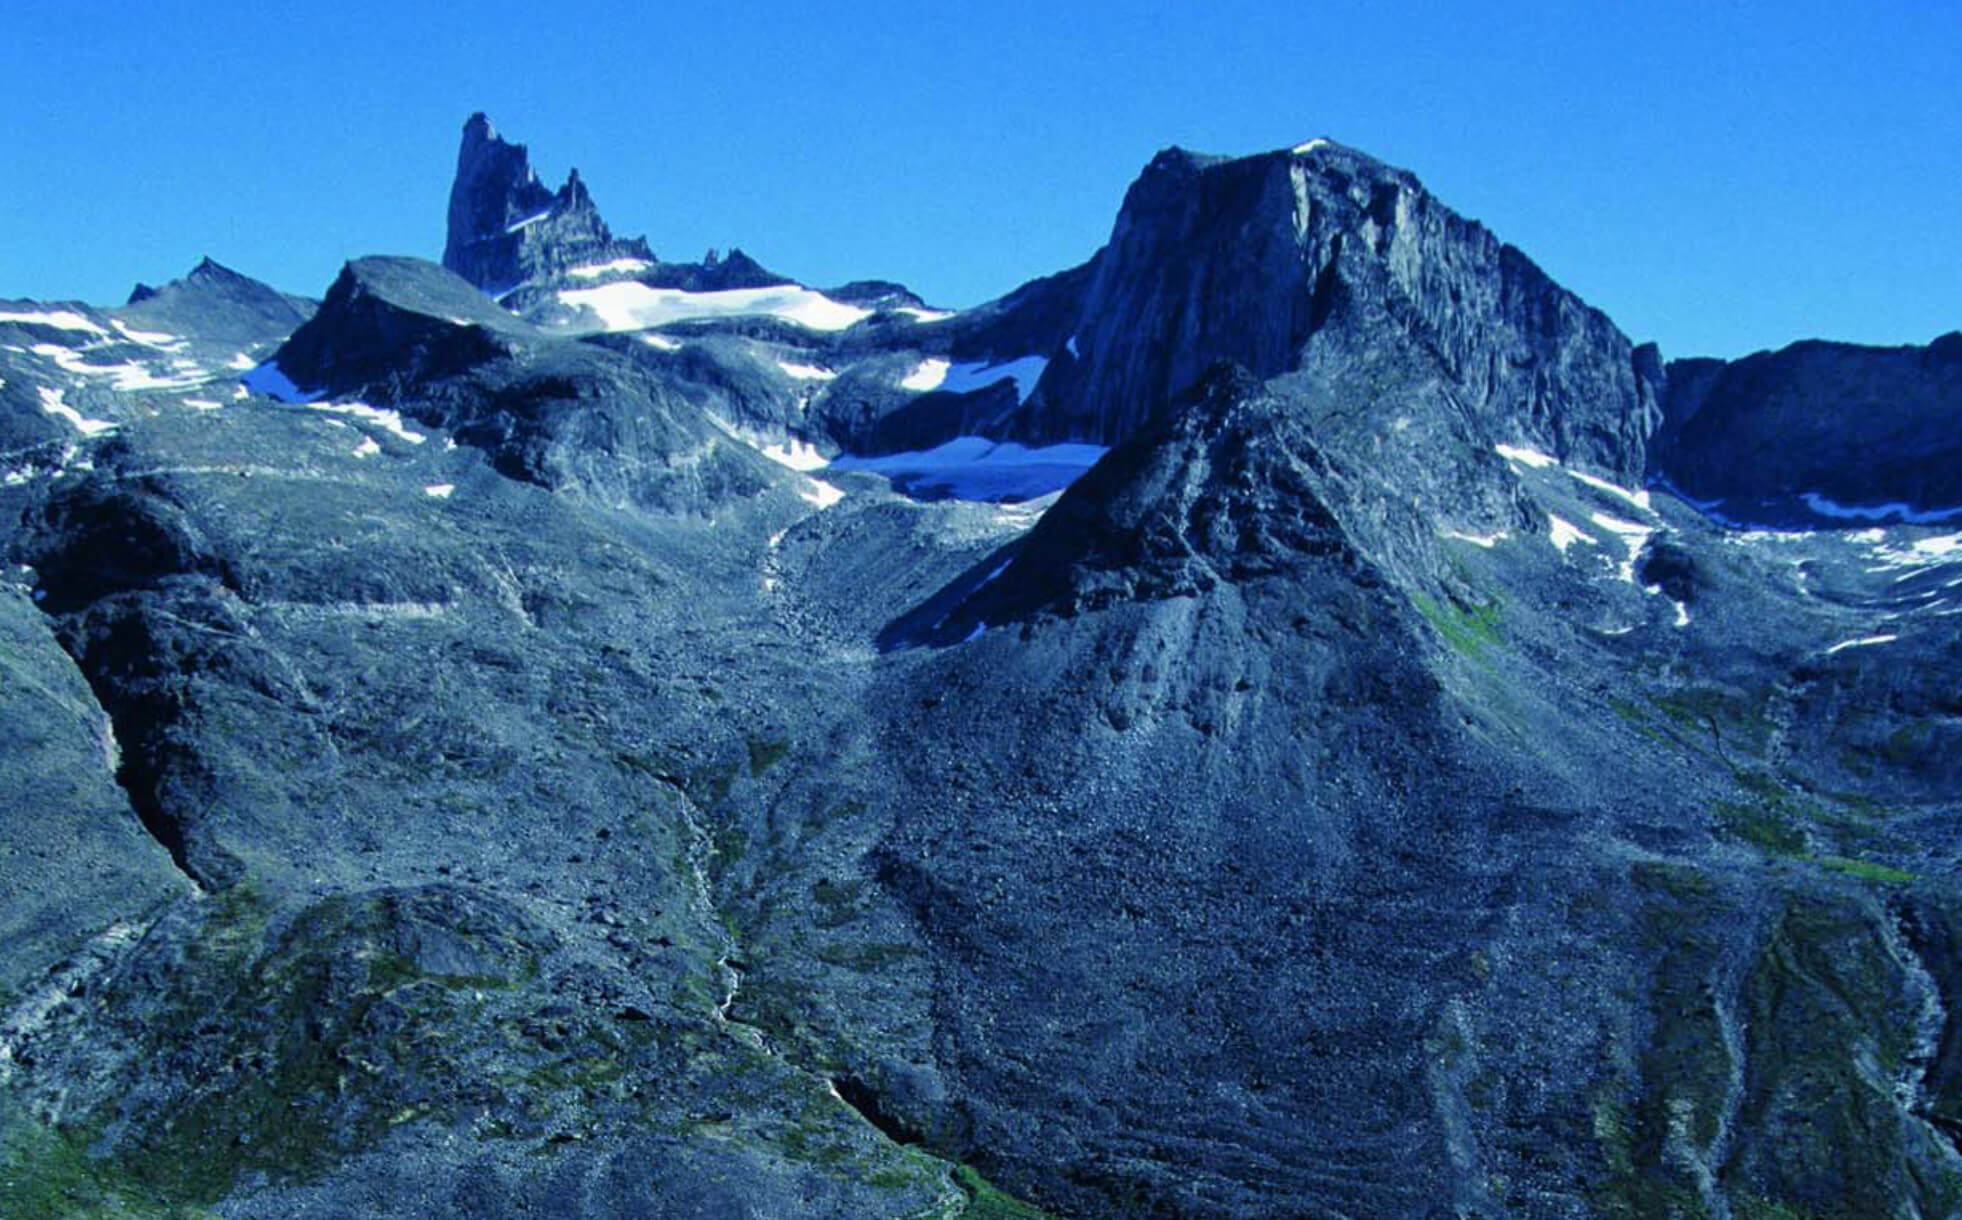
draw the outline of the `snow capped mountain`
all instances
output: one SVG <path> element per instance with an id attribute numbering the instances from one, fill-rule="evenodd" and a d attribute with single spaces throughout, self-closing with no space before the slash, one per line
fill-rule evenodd
<path id="1" fill-rule="evenodd" d="M 1103 249 L 989 303 L 946 311 L 883 279 L 815 288 L 735 250 L 680 264 L 612 234 L 576 172 L 553 192 L 481 113 L 464 125 L 442 262 L 400 254 L 352 259 L 315 303 L 209 261 L 116 307 L 0 299 L 0 772 L 11 795 L 0 890 L 0 1213 L 141 1215 L 1053 1217 L 1946 1216 L 1962 1189 L 1962 859 L 1954 829 L 1962 806 L 1962 542 L 1954 444 L 1962 336 L 1897 350 L 1813 342 L 1732 362 L 1664 360 L 1407 173 L 1326 138 L 1243 158 L 1161 152 L 1128 191 Z"/>

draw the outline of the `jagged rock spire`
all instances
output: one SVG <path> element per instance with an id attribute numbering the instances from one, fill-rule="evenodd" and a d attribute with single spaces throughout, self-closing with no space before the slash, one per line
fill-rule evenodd
<path id="1" fill-rule="evenodd" d="M 502 292 L 528 280 L 551 276 L 576 265 L 626 258 L 654 259 L 643 239 L 617 240 L 600 216 L 576 168 L 556 194 L 543 184 L 530 164 L 527 147 L 501 139 L 484 113 L 478 111 L 464 125 L 448 215 L 448 231 L 443 265 L 488 292 Z"/>

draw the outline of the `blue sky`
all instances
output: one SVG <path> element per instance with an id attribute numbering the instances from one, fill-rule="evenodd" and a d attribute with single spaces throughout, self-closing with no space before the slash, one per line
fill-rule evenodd
<path id="1" fill-rule="evenodd" d="M 1804 337 L 1917 343 L 1962 325 L 1962 8 L 1953 1 L 1842 3 L 1772 0 L 1453 4 L 1276 2 L 909 5 L 506 3 L 83 3 L 15 6 L 1 47 L 0 295 L 120 303 L 134 281 L 171 279 L 205 254 L 290 290 L 319 294 L 345 258 L 376 252 L 440 256 L 446 195 L 462 120 L 483 108 L 555 184 L 576 163 L 612 226 L 676 260 L 738 244 L 773 268 L 818 285 L 867 276 L 901 279 L 938 304 L 969 305 L 1086 258 L 1105 238 L 1127 183 L 1161 146 L 1244 153 L 1326 134 L 1413 170 L 1450 205 L 1490 226 L 1640 339 L 1658 339 L 1668 355 L 1738 354 Z"/>

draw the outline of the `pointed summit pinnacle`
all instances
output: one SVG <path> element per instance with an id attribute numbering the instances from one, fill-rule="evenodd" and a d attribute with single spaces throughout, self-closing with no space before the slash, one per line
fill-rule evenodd
<path id="1" fill-rule="evenodd" d="M 450 202 L 444 265 L 488 292 L 503 292 L 525 281 L 557 274 L 575 265 L 625 258 L 654 259 L 643 240 L 617 241 L 600 217 L 576 169 L 556 195 L 540 183 L 525 146 L 499 138 L 486 115 L 478 111 L 464 125 Z"/>

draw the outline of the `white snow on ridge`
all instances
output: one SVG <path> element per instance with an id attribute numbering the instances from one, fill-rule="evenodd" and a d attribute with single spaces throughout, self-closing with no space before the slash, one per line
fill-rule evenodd
<path id="1" fill-rule="evenodd" d="M 1325 138 L 1316 138 L 1294 146 L 1292 151 L 1296 156 L 1309 153 L 1330 145 L 1331 141 Z"/>
<path id="2" fill-rule="evenodd" d="M 1843 641 L 1825 649 L 1826 655 L 1833 655 L 1843 650 L 1858 647 L 1874 646 L 1893 642 L 1899 638 L 1895 634 L 1882 634 Z"/>
<path id="3" fill-rule="evenodd" d="M 654 265 L 646 260 L 631 258 L 619 258 L 606 263 L 588 265 L 570 269 L 566 274 L 571 278 L 584 279 L 594 279 L 615 274 L 635 274 L 649 269 Z"/>
<path id="4" fill-rule="evenodd" d="M 807 480 L 807 488 L 800 492 L 800 496 L 820 510 L 828 508 L 842 500 L 846 494 L 843 490 L 829 483 L 814 478 Z"/>
<path id="5" fill-rule="evenodd" d="M 1894 521 L 1916 524 L 1943 524 L 1962 515 L 1962 506 L 1943 509 L 1917 510 L 1906 504 L 1896 502 L 1877 505 L 1856 506 L 1842 505 L 1817 492 L 1805 492 L 1801 497 L 1811 511 L 1830 517 L 1847 520 Z"/>
<path id="6" fill-rule="evenodd" d="M 583 289 L 562 290 L 556 296 L 568 308 L 590 311 L 599 321 L 599 329 L 609 331 L 640 330 L 688 319 L 763 315 L 779 317 L 814 330 L 840 331 L 871 315 L 868 310 L 835 301 L 817 292 L 795 285 L 703 292 L 653 288 L 632 280 Z"/>
<path id="7" fill-rule="evenodd" d="M 641 341 L 658 350 L 670 352 L 679 351 L 684 345 L 679 341 L 664 335 L 649 333 L 640 336 Z"/>
<path id="8" fill-rule="evenodd" d="M 893 311 L 894 312 L 911 316 L 918 322 L 923 324 L 942 321 L 956 316 L 956 311 L 937 310 L 902 306 Z"/>
<path id="9" fill-rule="evenodd" d="M 792 437 L 779 444 L 756 446 L 763 455 L 788 468 L 801 472 L 808 472 L 826 467 L 830 463 L 811 443 Z"/>
<path id="10" fill-rule="evenodd" d="M 955 364 L 950 367 L 940 388 L 951 392 L 962 393 L 984 388 L 1010 377 L 1016 382 L 1019 401 L 1026 401 L 1046 368 L 1047 359 L 1039 356 L 1026 356 L 998 364 L 967 363 Z"/>
<path id="11" fill-rule="evenodd" d="M 832 461 L 831 470 L 865 470 L 887 476 L 901 490 L 913 489 L 955 499 L 983 501 L 1030 500 L 1064 489 L 1106 453 L 1106 447 L 1081 443 L 1066 443 L 1033 449 L 1012 442 L 998 443 L 982 437 L 967 436 L 955 439 L 933 449 L 869 457 L 845 454 Z"/>
<path id="12" fill-rule="evenodd" d="M 295 404 L 314 410 L 349 416 L 380 427 L 401 440 L 413 444 L 423 444 L 427 437 L 406 427 L 400 414 L 393 410 L 377 408 L 358 402 L 306 402 Z"/>
<path id="13" fill-rule="evenodd" d="M 778 360 L 777 365 L 786 375 L 799 380 L 825 381 L 834 380 L 839 375 L 835 372 L 818 366 Z"/>
<path id="14" fill-rule="evenodd" d="M 73 407 L 65 403 L 65 391 L 40 386 L 39 393 L 44 411 L 68 422 L 85 436 L 93 437 L 114 430 L 117 426 L 112 422 L 85 418 Z"/>
<path id="15" fill-rule="evenodd" d="M 123 337 L 138 344 L 172 352 L 180 349 L 188 342 L 181 337 L 163 332 L 151 332 L 136 330 L 118 319 L 112 319 L 112 324 Z"/>
<path id="16" fill-rule="evenodd" d="M 98 325 L 80 314 L 66 310 L 26 312 L 0 311 L 0 323 L 10 322 L 40 325 L 58 329 L 75 330 L 103 335 L 107 333 Z"/>
<path id="17" fill-rule="evenodd" d="M 1479 535 L 1453 530 L 1442 533 L 1444 537 L 1466 542 L 1490 550 L 1499 542 L 1506 539 L 1510 536 L 1508 531 L 1501 530 L 1487 535 Z"/>
<path id="18" fill-rule="evenodd" d="M 378 443 L 371 437 L 365 437 L 352 453 L 354 458 L 364 458 L 379 455 L 382 451 Z"/>
<path id="19" fill-rule="evenodd" d="M 1617 497 L 1645 512 L 1654 513 L 1649 492 L 1645 489 L 1632 490 L 1587 473 L 1576 470 L 1567 470 L 1570 476 L 1586 485 Z"/>
<path id="20" fill-rule="evenodd" d="M 1599 545 L 1595 538 L 1557 515 L 1549 514 L 1550 528 L 1549 539 L 1556 549 L 1564 553 L 1574 542 L 1582 542 L 1594 545 Z"/>
<path id="21" fill-rule="evenodd" d="M 1533 468 L 1544 468 L 1559 465 L 1558 460 L 1550 455 L 1528 448 L 1495 443 L 1494 448 L 1496 452 L 1506 459 Z"/>
<path id="22" fill-rule="evenodd" d="M 922 361 L 899 385 L 904 389 L 925 392 L 940 388 L 952 363 L 942 358 L 933 357 Z"/>
<path id="23" fill-rule="evenodd" d="M 183 405 L 199 410 L 216 410 L 221 408 L 221 404 L 216 401 L 200 398 L 187 398 L 182 399 Z"/>
<path id="24" fill-rule="evenodd" d="M 517 233 L 530 226 L 546 219 L 553 213 L 549 208 L 547 210 L 508 224 L 505 230 L 506 234 Z"/>
<path id="25" fill-rule="evenodd" d="M 1626 556 L 1619 569 L 1621 579 L 1634 583 L 1635 579 L 1635 564 L 1649 536 L 1656 532 L 1652 528 L 1597 512 L 1590 513 L 1590 518 L 1597 526 L 1616 535 L 1625 548 Z"/>
<path id="26" fill-rule="evenodd" d="M 114 365 L 97 365 L 87 362 L 76 350 L 56 344 L 37 344 L 31 349 L 33 353 L 51 361 L 64 371 L 79 376 L 109 378 L 113 389 L 122 392 L 187 388 L 201 384 L 205 379 L 202 369 L 197 369 L 195 373 L 162 379 L 142 365 L 127 362 Z"/>
<path id="27" fill-rule="evenodd" d="M 1027 356 L 999 363 L 977 362 L 953 363 L 941 357 L 930 357 L 924 360 L 900 383 L 901 388 L 922 392 L 937 390 L 955 393 L 968 393 L 991 386 L 1007 378 L 1015 381 L 1019 401 L 1026 401 L 1047 366 L 1047 359 L 1039 356 Z"/>

